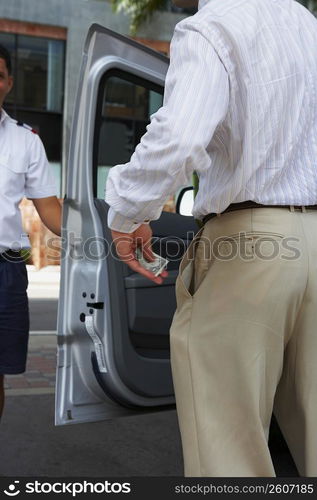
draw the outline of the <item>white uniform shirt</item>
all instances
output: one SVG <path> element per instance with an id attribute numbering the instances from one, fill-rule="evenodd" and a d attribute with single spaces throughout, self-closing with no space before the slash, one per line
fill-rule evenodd
<path id="1" fill-rule="evenodd" d="M 8 116 L 5 111 L 1 109 L 0 126 L 0 240 L 0 252 L 10 249 L 16 250 L 30 247 L 29 239 L 23 230 L 19 205 L 23 197 L 32 198 L 42 198 L 57 195 L 55 182 L 49 166 L 43 145 L 38 135 L 34 133 L 26 127 L 17 125 L 17 121 Z"/>
<path id="2" fill-rule="evenodd" d="M 191 181 L 191 173 L 196 170 L 200 178 L 200 186 L 192 214 L 199 219 L 211 212 L 221 213 L 230 203 L 252 200 L 262 204 L 295 205 L 317 205 L 317 19 L 304 7 L 295 0 L 200 0 L 198 14 L 181 21 L 176 27 L 171 44 L 170 66 L 167 75 L 163 107 L 151 117 L 151 122 L 129 162 L 111 169 L 107 183 L 106 200 L 111 207 L 107 223 L 113 229 L 124 232 L 131 232 L 147 219 L 157 219 L 168 196 Z"/>

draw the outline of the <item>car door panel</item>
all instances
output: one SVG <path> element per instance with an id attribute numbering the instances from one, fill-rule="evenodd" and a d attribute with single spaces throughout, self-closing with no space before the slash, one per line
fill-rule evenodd
<path id="1" fill-rule="evenodd" d="M 157 285 L 134 272 L 117 258 L 112 245 L 111 234 L 106 222 L 108 207 L 103 198 L 103 187 L 109 169 L 119 161 L 127 161 L 144 132 L 150 115 L 160 103 L 168 61 L 167 57 L 98 25 L 93 25 L 88 34 L 84 52 L 72 130 L 63 218 L 60 300 L 58 314 L 58 360 L 56 394 L 56 424 L 60 425 L 92 421 L 170 408 L 175 403 L 169 353 L 169 329 L 175 308 L 175 282 L 181 257 L 197 229 L 193 218 L 163 212 L 160 219 L 151 223 L 153 230 L 153 250 L 169 259 L 169 276 L 162 285 Z"/>

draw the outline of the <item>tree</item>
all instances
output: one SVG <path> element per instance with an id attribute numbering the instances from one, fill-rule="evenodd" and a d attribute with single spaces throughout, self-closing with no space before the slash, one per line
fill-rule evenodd
<path id="1" fill-rule="evenodd" d="M 130 30 L 132 35 L 135 35 L 140 25 L 150 17 L 154 12 L 158 10 L 162 10 L 167 4 L 169 0 L 110 0 L 112 5 L 115 12 L 123 11 L 131 16 Z"/>

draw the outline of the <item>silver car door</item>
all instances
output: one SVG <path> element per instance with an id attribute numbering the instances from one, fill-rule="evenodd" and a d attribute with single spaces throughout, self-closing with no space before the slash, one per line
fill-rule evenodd
<path id="1" fill-rule="evenodd" d="M 169 329 L 175 307 L 174 285 L 181 256 L 197 229 L 193 218 L 163 211 L 160 220 L 152 222 L 154 251 L 170 258 L 169 276 L 161 287 L 137 274 L 116 258 L 107 226 L 107 205 L 104 200 L 104 189 L 108 171 L 114 164 L 127 162 L 145 130 L 151 115 L 161 106 L 165 75 L 168 67 L 168 58 L 130 39 L 94 24 L 89 30 L 84 51 L 72 130 L 67 177 L 67 186 L 63 212 L 63 222 L 60 297 L 58 315 L 58 355 L 55 423 L 60 425 L 108 419 L 119 416 L 167 409 L 174 405 L 174 398 L 169 353 Z"/>

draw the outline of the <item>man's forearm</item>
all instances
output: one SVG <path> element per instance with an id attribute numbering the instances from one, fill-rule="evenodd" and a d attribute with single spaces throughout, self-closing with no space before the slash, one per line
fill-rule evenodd
<path id="1" fill-rule="evenodd" d="M 48 229 L 54 233 L 59 236 L 61 235 L 61 224 L 62 208 L 60 202 L 54 195 L 53 197 L 34 199 L 32 200 L 37 211 L 43 223 Z"/>

